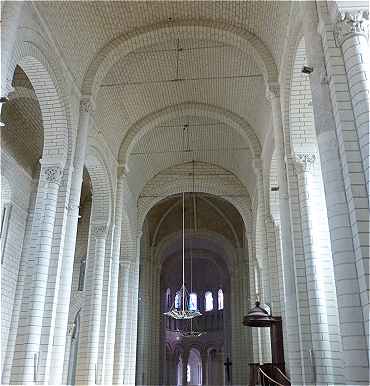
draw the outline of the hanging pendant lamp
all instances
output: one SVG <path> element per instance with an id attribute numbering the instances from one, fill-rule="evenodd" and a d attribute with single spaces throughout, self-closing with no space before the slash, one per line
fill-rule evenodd
<path id="1" fill-rule="evenodd" d="M 193 321 L 191 318 L 190 323 L 190 328 L 188 331 L 184 331 L 186 330 L 180 332 L 183 337 L 186 338 L 195 338 L 205 334 L 207 332 L 197 330 L 193 328 Z M 194 227 L 194 231 L 197 231 L 196 222 L 195 223 L 196 213 L 196 207 L 195 202 L 196 198 L 195 193 L 195 176 L 194 159 L 192 162 L 192 182 L 193 200 L 193 211 Z M 193 270 L 193 259 L 192 248 L 192 244 L 190 241 L 190 293 L 194 292 L 193 291 L 193 280 L 192 276 Z"/>
<path id="2" fill-rule="evenodd" d="M 201 313 L 197 310 L 191 310 L 189 306 L 189 293 L 186 288 L 185 283 L 185 193 L 182 193 L 182 285 L 177 293 L 181 293 L 182 301 L 182 307 L 178 310 L 176 307 L 175 301 L 172 305 L 171 309 L 167 312 L 164 313 L 164 315 L 180 320 L 186 320 L 191 319 L 198 316 L 201 316 Z"/>

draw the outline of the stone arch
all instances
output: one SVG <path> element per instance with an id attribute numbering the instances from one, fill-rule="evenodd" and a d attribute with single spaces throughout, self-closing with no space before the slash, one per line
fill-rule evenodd
<path id="1" fill-rule="evenodd" d="M 42 117 L 44 133 L 44 138 L 43 153 L 42 157 L 44 161 L 58 162 L 64 165 L 66 162 L 72 146 L 72 133 L 70 132 L 69 117 L 64 98 L 64 94 L 60 86 L 63 82 L 62 78 L 56 70 L 57 66 L 51 62 L 37 46 L 29 41 L 23 41 L 16 44 L 15 50 L 8 67 L 4 88 L 7 95 L 11 89 L 11 84 L 14 72 L 17 65 L 21 67 L 28 77 L 33 87 L 40 106 Z"/>
<path id="2" fill-rule="evenodd" d="M 180 180 L 168 181 L 166 185 L 158 183 L 153 196 L 141 200 L 139 196 L 138 207 L 138 229 L 142 229 L 143 224 L 146 217 L 151 208 L 155 206 L 160 201 L 165 197 L 184 192 L 188 192 L 192 190 L 191 177 L 189 181 L 185 178 Z M 238 185 L 240 190 L 243 194 L 243 197 L 230 196 L 226 198 L 227 192 L 224 195 L 226 200 L 238 210 L 243 220 L 246 231 L 249 232 L 250 225 L 252 224 L 251 203 L 249 193 L 234 175 L 230 174 L 230 177 L 233 178 L 233 182 Z M 204 181 L 200 184 L 195 183 L 195 192 L 216 195 L 219 193 L 222 195 L 225 182 L 218 178 L 214 181 Z M 154 184 L 160 175 L 159 172 L 144 188 L 142 192 L 145 195 L 146 188 L 151 189 L 149 185 Z M 209 164 L 209 165 L 223 171 L 221 167 Z"/>
<path id="3" fill-rule="evenodd" d="M 97 147 L 90 145 L 87 154 L 85 164 L 89 174 L 92 183 L 93 203 L 93 211 L 91 215 L 92 222 L 107 225 L 110 223 L 112 212 L 113 188 L 112 179 L 106 161 Z"/>
<path id="4" fill-rule="evenodd" d="M 283 56 L 282 72 L 280 75 L 280 89 L 281 95 L 282 115 L 284 131 L 285 150 L 288 157 L 291 155 L 290 134 L 289 106 L 291 94 L 291 84 L 297 49 L 298 46 L 303 37 L 303 32 L 302 27 L 303 23 L 301 17 L 298 17 L 290 27 L 286 47 L 290 47 L 287 50 L 287 54 Z"/>
<path id="5" fill-rule="evenodd" d="M 179 116 L 179 114 L 188 114 L 193 116 L 208 117 L 215 119 L 235 129 L 246 141 L 254 158 L 259 158 L 261 151 L 261 145 L 253 129 L 246 120 L 228 110 L 215 106 L 206 104 L 189 102 L 176 105 L 169 106 L 161 110 L 155 112 L 148 115 L 131 126 L 128 130 L 121 145 L 118 158 L 120 162 L 126 165 L 128 157 L 136 143 L 149 131 L 165 120 L 170 120 Z"/>
<path id="6" fill-rule="evenodd" d="M 225 237 L 218 233 L 211 231 L 198 231 L 192 235 L 194 240 L 199 239 L 210 239 L 222 245 L 227 252 L 227 255 L 230 256 L 233 263 L 237 262 L 237 256 L 235 252 L 235 247 Z M 172 233 L 167 236 L 158 244 L 156 252 L 154 256 L 154 261 L 157 261 L 161 256 L 165 255 L 166 250 L 171 246 L 175 239 L 180 239 L 182 233 L 178 231 Z M 230 274 L 232 272 L 232 268 L 233 264 L 229 261 L 225 261 L 225 264 L 228 268 Z M 215 261 L 215 265 L 219 266 L 219 263 Z M 213 250 L 214 254 L 219 251 Z M 165 260 L 160 262 L 163 264 Z"/>
<path id="7" fill-rule="evenodd" d="M 277 68 L 271 53 L 262 41 L 255 35 L 250 32 L 240 28 L 218 21 L 205 19 L 194 21 L 185 20 L 165 21 L 129 32 L 113 39 L 99 51 L 90 65 L 85 75 L 82 87 L 82 95 L 91 95 L 95 98 L 101 83 L 113 64 L 133 51 L 148 46 L 156 44 L 161 40 L 163 41 L 171 39 L 176 35 L 183 34 L 192 36 L 196 35 L 198 39 L 209 39 L 213 36 L 213 40 L 225 42 L 225 44 L 239 48 L 243 50 L 248 48 L 252 50 L 264 76 L 265 82 L 277 81 L 278 75 Z"/>
<path id="8" fill-rule="evenodd" d="M 230 221 L 225 215 L 224 212 L 215 205 L 206 197 L 199 196 L 198 198 L 205 202 L 215 210 L 224 220 L 232 232 L 234 236 L 235 242 L 238 247 L 240 247 L 238 237 L 237 237 L 235 229 L 233 225 Z M 153 239 L 152 244 L 155 245 L 157 237 L 160 227 L 165 219 L 174 209 L 180 205 L 180 201 L 177 201 L 165 212 L 159 221 L 153 236 Z"/>

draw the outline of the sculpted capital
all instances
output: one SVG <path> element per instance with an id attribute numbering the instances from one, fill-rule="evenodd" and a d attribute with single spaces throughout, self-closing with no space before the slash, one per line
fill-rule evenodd
<path id="1" fill-rule="evenodd" d="M 84 112 L 89 113 L 93 112 L 94 111 L 94 107 L 92 102 L 90 98 L 82 98 L 80 101 L 80 113 Z"/>
<path id="2" fill-rule="evenodd" d="M 280 84 L 277 82 L 270 82 L 266 84 L 266 98 L 270 103 L 272 99 L 281 97 L 280 96 Z"/>
<path id="3" fill-rule="evenodd" d="M 316 160 L 316 155 L 313 153 L 297 153 L 296 156 L 296 162 L 298 162 L 302 167 L 304 172 L 305 171 L 310 171 L 312 170 Z"/>
<path id="4" fill-rule="evenodd" d="M 352 36 L 356 35 L 360 35 L 364 36 L 369 40 L 369 12 L 367 11 L 341 12 L 338 13 L 334 31 L 336 41 L 338 46 L 341 46 L 346 39 Z"/>
<path id="5" fill-rule="evenodd" d="M 93 235 L 97 238 L 104 238 L 106 237 L 108 228 L 107 225 L 103 224 L 97 224 L 92 226 L 92 231 Z"/>
<path id="6" fill-rule="evenodd" d="M 63 173 L 63 170 L 61 166 L 53 165 L 51 166 L 46 166 L 44 169 L 45 176 L 48 183 L 54 183 L 59 185 L 61 181 Z"/>

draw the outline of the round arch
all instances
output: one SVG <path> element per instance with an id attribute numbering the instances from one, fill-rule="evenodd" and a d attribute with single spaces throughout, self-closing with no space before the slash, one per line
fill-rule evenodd
<path id="1" fill-rule="evenodd" d="M 195 36 L 199 39 L 220 41 L 227 45 L 233 46 L 243 50 L 248 49 L 252 50 L 266 82 L 276 81 L 278 77 L 278 73 L 276 65 L 270 52 L 263 42 L 255 35 L 248 31 L 219 21 L 205 19 L 194 21 L 183 20 L 165 21 L 152 25 L 137 29 L 129 33 L 124 34 L 108 42 L 97 54 L 88 69 L 85 75 L 82 87 L 82 95 L 90 95 L 95 99 L 99 88 L 102 81 L 110 69 L 112 65 L 131 52 L 147 46 L 153 45 L 161 41 L 171 40 L 175 36 L 180 34 L 191 37 Z"/>
<path id="2" fill-rule="evenodd" d="M 211 181 L 203 180 L 200 185 L 196 183 L 194 187 L 196 193 L 204 193 L 212 195 L 220 195 L 238 210 L 244 222 L 245 229 L 248 235 L 251 229 L 249 224 L 252 224 L 251 202 L 249 194 L 247 190 L 234 175 L 230 174 L 233 179 L 232 183 L 228 181 L 233 191 L 237 186 L 237 190 L 242 194 L 234 195 L 230 194 L 224 181 L 219 176 Z M 188 192 L 192 190 L 191 177 L 189 181 L 185 178 L 181 179 L 174 179 L 174 181 L 167 181 L 166 185 L 160 183 L 160 174 L 157 174 L 144 188 L 141 195 L 146 199 L 139 199 L 138 206 L 138 229 L 142 229 L 144 221 L 151 208 L 152 208 L 165 197 L 184 192 Z M 150 193 L 153 184 L 158 188 L 152 194 L 145 198 L 146 187 Z M 224 170 L 217 166 L 209 164 L 211 166 L 215 167 L 215 170 Z"/>
<path id="3" fill-rule="evenodd" d="M 88 171 L 92 183 L 93 197 L 93 212 L 91 215 L 94 222 L 107 225 L 110 223 L 112 212 L 113 189 L 112 178 L 109 172 L 109 168 L 107 166 L 106 161 L 98 149 L 94 145 L 90 145 L 86 155 L 85 165 Z"/>
<path id="4" fill-rule="evenodd" d="M 199 196 L 198 198 L 203 201 L 218 213 L 223 219 L 232 232 L 233 234 L 235 243 L 240 247 L 240 243 L 237 236 L 235 229 L 235 228 L 228 218 L 226 216 L 224 212 L 210 201 L 208 197 Z M 176 201 L 168 210 L 166 210 L 159 221 L 157 226 L 153 235 L 153 238 L 152 245 L 155 245 L 158 233 L 163 222 L 170 214 L 172 211 L 180 205 L 180 201 Z M 162 200 L 163 201 L 166 199 Z"/>
<path id="5" fill-rule="evenodd" d="M 15 70 L 17 65 L 21 67 L 29 79 L 33 87 L 40 106 L 44 132 L 44 140 L 42 157 L 44 162 L 60 162 L 64 167 L 72 148 L 72 134 L 69 123 L 69 112 L 65 105 L 64 94 L 60 86 L 62 78 L 56 70 L 57 66 L 38 48 L 32 43 L 28 41 L 17 42 L 15 50 L 8 67 L 6 77 L 2 86 L 5 94 L 8 95 L 12 88 L 11 84 Z"/>
<path id="6" fill-rule="evenodd" d="M 236 114 L 217 106 L 199 103 L 192 103 L 191 102 L 165 107 L 167 108 L 151 113 L 131 126 L 128 130 L 122 142 L 120 149 L 118 158 L 120 162 L 127 166 L 128 158 L 133 148 L 146 133 L 163 122 L 178 117 L 180 114 L 185 115 L 190 115 L 198 117 L 209 117 L 219 121 L 236 130 L 245 140 L 254 158 L 258 158 L 261 153 L 261 145 L 253 129 L 246 120 Z"/>
<path id="7" fill-rule="evenodd" d="M 213 241 L 214 245 L 210 244 L 208 245 L 208 249 L 212 252 L 219 256 L 220 246 L 226 251 L 227 255 L 231 257 L 230 261 L 225 262 L 230 274 L 232 271 L 232 266 L 231 262 L 237 262 L 237 256 L 235 252 L 235 248 L 231 245 L 230 241 L 218 233 L 210 231 L 198 231 L 191 235 L 193 240 L 203 240 L 205 239 Z M 172 233 L 167 236 L 161 241 L 157 247 L 156 252 L 154 256 L 154 261 L 158 261 L 161 256 L 162 258 L 161 265 L 165 260 L 171 253 L 170 249 L 173 244 L 175 240 L 180 240 L 182 233 L 178 231 Z M 219 267 L 219 263 L 216 261 L 213 262 Z M 209 248 L 213 246 L 215 248 Z"/>

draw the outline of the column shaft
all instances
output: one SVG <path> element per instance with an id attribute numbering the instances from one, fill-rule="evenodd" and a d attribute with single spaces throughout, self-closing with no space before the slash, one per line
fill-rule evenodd
<path id="1" fill-rule="evenodd" d="M 183 355 L 182 360 L 182 386 L 184 386 L 188 385 L 187 378 L 187 371 L 188 359 L 188 355 Z"/>
<path id="2" fill-rule="evenodd" d="M 284 298 L 286 303 L 285 312 L 285 326 L 287 339 L 288 365 L 290 372 L 290 376 L 293 383 L 303 383 L 304 376 L 304 362 L 300 328 L 297 289 L 295 269 L 295 261 L 294 246 L 292 238 L 292 228 L 290 214 L 290 207 L 288 193 L 288 187 L 286 157 L 283 126 L 281 112 L 280 93 L 279 84 L 268 85 L 268 98 L 271 100 L 275 146 L 278 164 L 279 199 L 282 248 L 281 254 L 282 266 L 284 273 Z"/>
<path id="3" fill-rule="evenodd" d="M 105 353 L 105 365 L 103 369 L 103 384 L 112 384 L 113 372 L 115 337 L 116 324 L 118 291 L 119 271 L 119 265 L 121 246 L 122 223 L 124 184 L 124 175 L 120 175 L 117 184 L 116 202 L 114 226 L 114 233 L 112 257 L 110 292 L 108 311 L 108 320 Z"/>
<path id="4" fill-rule="evenodd" d="M 318 20 L 317 9 L 310 3 L 305 3 L 304 33 L 308 60 L 315 70 L 310 76 L 314 116 L 320 155 L 329 225 L 332 252 L 342 341 L 344 365 L 344 371 L 347 383 L 367 384 L 369 365 L 366 347 L 364 317 L 361 305 L 359 280 L 356 264 L 356 255 L 354 243 L 358 235 L 354 225 L 357 221 L 357 209 L 355 204 L 350 211 L 349 204 L 352 193 L 352 186 L 350 182 L 346 186 L 342 168 L 347 168 L 347 173 L 350 174 L 346 159 L 347 155 L 343 138 L 341 114 L 336 104 L 332 105 L 331 89 L 335 90 L 336 74 L 331 74 L 329 84 L 323 78 L 321 72 L 331 58 L 325 59 L 321 37 L 318 31 Z M 333 106 L 337 117 L 337 122 L 333 113 Z M 361 194 L 360 189 L 356 188 L 357 194 Z"/>
<path id="5" fill-rule="evenodd" d="M 78 221 L 80 199 L 84 165 L 85 161 L 90 118 L 93 107 L 90 100 L 84 99 L 80 101 L 80 110 L 79 123 L 76 141 L 72 176 L 67 217 L 61 274 L 58 293 L 58 301 L 56 315 L 51 363 L 50 367 L 52 370 L 49 374 L 49 383 L 58 384 L 62 382 L 63 369 L 63 365 L 70 300 L 75 249 Z"/>
<path id="6" fill-rule="evenodd" d="M 313 177 L 310 174 L 308 163 L 313 161 L 303 161 L 303 164 L 299 163 L 296 167 L 298 177 L 299 199 L 301 211 L 302 235 L 303 233 L 306 272 L 309 309 L 312 338 L 312 348 L 311 355 L 313 371 L 313 381 L 322 384 L 330 384 L 334 383 L 333 361 L 330 344 L 329 324 L 326 306 L 330 307 L 329 301 L 325 298 L 326 294 L 325 282 L 330 281 L 330 266 L 327 266 L 325 253 L 320 254 L 317 237 L 313 232 L 324 232 L 317 215 L 315 220 L 313 217 L 312 199 L 315 194 L 312 181 Z M 320 216 L 325 215 L 320 210 Z M 322 270 L 326 264 L 326 271 Z M 335 335 L 335 330 L 330 332 Z M 316 210 L 320 207 L 317 205 Z M 332 285 L 335 285 L 333 280 Z"/>
<path id="7" fill-rule="evenodd" d="M 356 124 L 360 147 L 364 171 L 366 178 L 367 191 L 369 192 L 369 173 L 370 167 L 369 136 L 370 114 L 369 109 L 370 95 L 370 52 L 368 38 L 369 28 L 368 11 L 357 11 L 353 12 L 347 12 L 339 14 L 336 26 L 335 33 L 337 42 L 342 50 L 350 94 L 351 94 L 353 112 Z"/>
<path id="8" fill-rule="evenodd" d="M 89 283 L 86 290 L 86 297 L 87 301 L 82 314 L 84 321 L 81 325 L 81 330 L 86 328 L 87 341 L 84 346 L 80 347 L 77 367 L 76 384 L 95 384 L 96 380 L 96 372 L 98 355 L 100 328 L 103 283 L 104 271 L 105 249 L 107 230 L 107 225 L 92 225 L 92 233 L 95 238 L 94 256 L 91 256 L 94 266 L 92 283 Z"/>
<path id="9" fill-rule="evenodd" d="M 40 177 L 31 234 L 31 253 L 33 257 L 32 276 L 32 284 L 31 295 L 28 305 L 23 305 L 29 307 L 29 311 L 27 323 L 23 337 L 22 347 L 16 348 L 16 352 L 22 350 L 23 354 L 20 363 L 17 360 L 20 371 L 14 374 L 14 382 L 26 384 L 37 382 L 37 364 L 39 359 L 39 355 L 43 317 L 46 294 L 49 267 L 58 194 L 59 186 L 62 176 L 62 168 L 59 166 L 44 165 L 42 161 Z"/>
<path id="10" fill-rule="evenodd" d="M 207 385 L 207 381 L 208 365 L 208 357 L 206 352 L 203 356 L 202 354 L 202 386 Z"/>
<path id="11" fill-rule="evenodd" d="M 130 261 L 125 261 L 120 263 L 119 274 L 119 294 L 118 301 L 116 333 L 114 359 L 113 376 L 113 384 L 120 384 L 124 383 L 125 354 L 127 347 L 126 340 L 127 318 L 127 312 L 129 285 Z"/>

